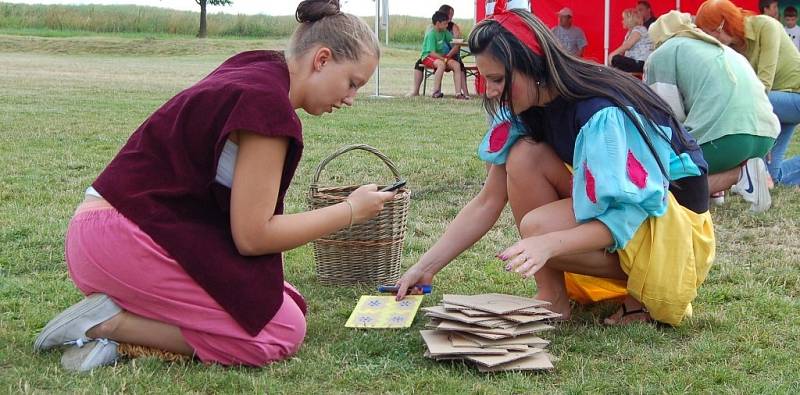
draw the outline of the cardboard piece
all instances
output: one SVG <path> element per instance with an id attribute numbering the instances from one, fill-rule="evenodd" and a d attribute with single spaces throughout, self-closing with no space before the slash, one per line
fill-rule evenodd
<path id="1" fill-rule="evenodd" d="M 461 311 L 469 309 L 468 307 L 454 304 L 446 303 L 442 303 L 442 308 L 443 306 L 445 310 L 452 311 Z"/>
<path id="2" fill-rule="evenodd" d="M 428 316 L 440 318 L 449 319 L 460 322 L 471 323 L 482 326 L 507 328 L 522 323 L 529 323 L 548 319 L 561 317 L 561 315 L 542 308 L 534 308 L 530 311 L 534 314 L 516 314 L 516 312 L 503 315 L 498 315 L 490 312 L 468 309 L 463 310 L 449 309 L 443 306 L 424 307 L 422 310 L 428 312 Z"/>
<path id="3" fill-rule="evenodd" d="M 441 323 L 441 319 L 431 318 L 425 325 L 426 328 L 437 329 L 439 324 Z"/>
<path id="4" fill-rule="evenodd" d="M 527 309 L 533 307 L 540 307 L 548 304 L 547 302 L 511 295 L 491 293 L 490 294 L 472 295 L 463 295 L 445 294 L 442 300 L 446 303 L 460 305 L 483 311 L 491 312 L 497 314 L 507 314 L 518 310 Z"/>
<path id="5" fill-rule="evenodd" d="M 503 355 L 508 353 L 506 349 L 492 348 L 468 347 L 453 347 L 448 337 L 448 333 L 432 330 L 421 330 L 420 332 L 425 342 L 429 352 L 433 357 L 444 355 Z"/>
<path id="6" fill-rule="evenodd" d="M 494 372 L 509 371 L 532 370 L 550 370 L 554 368 L 550 358 L 552 357 L 546 352 L 539 352 L 527 357 L 503 364 L 490 367 L 486 366 L 478 365 L 478 370 L 481 372 Z"/>
<path id="7" fill-rule="evenodd" d="M 460 310 L 461 313 L 468 316 L 473 317 L 496 317 L 497 315 L 490 312 L 486 312 L 484 311 L 467 308 L 463 308 L 465 309 Z"/>
<path id="8" fill-rule="evenodd" d="M 495 317 L 496 314 L 489 312 L 478 310 L 472 309 L 468 307 L 455 304 L 447 303 L 442 303 L 442 306 L 448 311 L 456 311 L 468 316 L 473 317 Z"/>
<path id="9" fill-rule="evenodd" d="M 482 342 L 465 337 L 461 332 L 449 332 L 450 343 L 455 347 L 470 347 L 493 348 L 501 348 L 510 351 L 524 351 L 529 348 L 527 344 L 485 344 Z M 538 348 L 546 346 L 548 344 L 546 343 L 540 343 Z M 478 338 L 484 341 L 488 341 L 490 339 L 484 339 Z"/>
<path id="10" fill-rule="evenodd" d="M 486 333 L 473 333 L 474 336 L 483 338 L 491 340 L 496 340 L 508 338 L 509 337 L 505 335 L 501 335 Z M 450 331 L 450 333 L 460 333 L 462 332 L 458 332 Z M 439 330 L 438 327 L 437 330 Z"/>
<path id="11" fill-rule="evenodd" d="M 468 307 L 449 303 L 443 303 L 442 306 L 448 311 L 456 311 L 471 317 L 497 317 L 498 315 L 491 312 L 473 309 Z M 516 310 L 510 313 L 516 316 L 546 315 L 546 318 L 555 318 L 560 317 L 560 314 L 554 313 L 546 308 L 542 307 L 531 307 L 524 309 Z M 549 306 L 550 302 L 541 302 L 545 305 Z M 509 315 L 505 315 L 502 317 L 508 319 Z"/>
<path id="12" fill-rule="evenodd" d="M 504 320 L 512 321 L 518 323 L 516 324 L 521 324 L 534 322 L 541 321 L 549 319 L 560 318 L 561 314 L 550 312 L 549 311 L 545 314 L 535 315 L 511 314 L 502 316 Z"/>
<path id="13" fill-rule="evenodd" d="M 497 314 L 507 314 L 519 310 L 528 309 L 532 307 L 540 307 L 545 306 L 549 303 L 540 300 L 525 298 L 519 296 L 499 294 L 465 295 L 458 295 L 446 294 L 442 297 L 445 303 L 455 304 L 470 307 L 477 310 L 486 311 Z"/>
<path id="14" fill-rule="evenodd" d="M 429 330 L 420 331 L 426 344 L 425 357 L 437 360 L 463 360 L 475 363 L 481 372 L 487 372 L 521 370 L 552 370 L 555 358 L 543 351 L 550 343 L 534 334 L 554 328 L 542 321 L 549 318 L 556 318 L 561 316 L 542 307 L 550 304 L 533 299 L 501 294 L 483 294 L 481 295 L 445 295 L 441 305 L 423 308 L 430 320 L 426 325 Z"/>
<path id="15" fill-rule="evenodd" d="M 438 330 L 467 332 L 475 334 L 488 334 L 499 335 L 503 337 L 511 337 L 513 332 L 511 329 L 495 328 L 491 328 L 457 322 L 458 321 L 442 320 L 437 327 Z"/>
<path id="16" fill-rule="evenodd" d="M 503 319 L 485 319 L 482 321 L 478 321 L 473 324 L 477 325 L 490 328 L 504 328 L 502 329 L 511 328 L 516 326 L 520 324 L 514 321 L 510 321 Z"/>
<path id="17" fill-rule="evenodd" d="M 489 328 L 476 325 L 467 324 L 454 321 L 443 320 L 438 324 L 437 329 L 444 330 L 467 332 L 474 334 L 486 334 L 501 335 L 505 337 L 510 337 L 539 332 L 545 330 L 553 328 L 547 324 L 539 323 L 522 324 L 511 328 Z"/>
<path id="18" fill-rule="evenodd" d="M 377 296 L 365 295 L 361 297 L 345 325 L 345 327 L 356 328 L 405 328 L 410 327 L 423 298 L 423 295 L 415 295 L 407 297 L 400 301 L 396 301 L 394 296 Z"/>
<path id="19" fill-rule="evenodd" d="M 511 352 L 501 355 L 467 355 L 465 359 L 476 362 L 481 365 L 489 367 L 493 367 L 528 357 L 538 353 L 542 353 L 544 349 L 537 348 L 533 348 L 526 351 L 518 352 Z"/>
<path id="20" fill-rule="evenodd" d="M 502 346 L 491 346 L 481 347 L 484 348 L 497 348 L 504 349 L 510 352 L 513 351 L 525 351 L 530 349 L 533 348 L 526 345 L 506 345 Z"/>
<path id="21" fill-rule="evenodd" d="M 438 360 L 464 360 L 463 355 L 445 355 L 435 356 L 431 355 L 429 351 L 427 350 L 426 349 L 423 356 L 427 358 Z"/>
<path id="22" fill-rule="evenodd" d="M 469 347 L 492 348 L 497 348 L 504 349 L 508 351 L 527 351 L 530 347 L 521 344 L 517 345 L 512 345 L 484 346 L 462 337 L 454 336 L 455 332 L 451 332 L 450 338 L 451 344 L 455 347 Z"/>
<path id="23" fill-rule="evenodd" d="M 462 314 L 457 311 L 447 311 L 444 307 L 440 306 L 434 306 L 430 307 L 426 307 L 421 310 L 426 311 L 426 316 L 455 321 L 462 322 L 470 324 L 476 324 L 481 321 L 486 321 L 491 320 L 491 318 L 483 317 L 472 317 Z"/>
<path id="24" fill-rule="evenodd" d="M 524 345 L 537 348 L 545 348 L 550 342 L 532 334 L 528 334 L 519 336 L 493 340 L 494 339 L 487 339 L 473 334 L 458 332 L 451 332 L 451 342 L 454 337 L 458 337 L 463 341 L 478 347 L 509 347 L 515 345 Z"/>
<path id="25" fill-rule="evenodd" d="M 452 345 L 455 347 L 481 347 L 481 343 L 465 336 L 463 332 L 444 332 L 447 333 Z"/>
<path id="26" fill-rule="evenodd" d="M 532 307 L 530 308 L 522 309 L 514 311 L 512 314 L 519 315 L 543 315 L 554 314 L 553 312 L 544 307 Z M 548 307 L 551 303 L 546 302 Z"/>

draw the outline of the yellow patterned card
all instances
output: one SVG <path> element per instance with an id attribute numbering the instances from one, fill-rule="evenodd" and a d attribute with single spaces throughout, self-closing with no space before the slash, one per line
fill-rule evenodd
<path id="1" fill-rule="evenodd" d="M 409 296 L 400 301 L 396 301 L 394 296 L 376 296 L 364 295 L 360 299 L 345 326 L 352 328 L 406 328 L 410 327 L 423 298 L 422 294 Z"/>

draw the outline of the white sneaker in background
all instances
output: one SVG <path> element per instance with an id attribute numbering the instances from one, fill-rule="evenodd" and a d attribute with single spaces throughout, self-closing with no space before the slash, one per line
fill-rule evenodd
<path id="1" fill-rule="evenodd" d="M 739 181 L 731 187 L 731 191 L 741 195 L 745 201 L 751 203 L 751 211 L 755 213 L 760 213 L 765 211 L 771 207 L 771 198 L 767 184 L 769 175 L 767 171 L 766 166 L 761 158 L 752 158 L 747 161 L 745 166 L 741 169 Z"/>
<path id="2" fill-rule="evenodd" d="M 725 200 L 724 190 L 716 193 L 711 194 L 710 198 L 710 202 L 716 206 L 720 206 L 724 204 Z"/>

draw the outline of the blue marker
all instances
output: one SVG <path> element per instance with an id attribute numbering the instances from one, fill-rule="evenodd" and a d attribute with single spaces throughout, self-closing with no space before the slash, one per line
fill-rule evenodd
<path id="1" fill-rule="evenodd" d="M 430 294 L 432 291 L 432 285 L 428 284 L 420 285 L 413 286 L 408 288 L 409 294 L 415 288 L 419 290 L 424 294 Z M 397 293 L 400 287 L 394 286 L 378 286 L 377 288 L 378 292 L 385 293 Z"/>

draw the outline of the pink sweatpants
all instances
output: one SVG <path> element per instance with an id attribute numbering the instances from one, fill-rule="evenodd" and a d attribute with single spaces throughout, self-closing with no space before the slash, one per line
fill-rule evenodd
<path id="1" fill-rule="evenodd" d="M 105 293 L 123 309 L 137 315 L 177 326 L 200 360 L 227 365 L 241 365 L 262 366 L 288 357 L 296 353 L 303 341 L 306 330 L 305 317 L 295 301 L 303 298 L 290 284 L 285 283 L 283 304 L 272 320 L 254 337 L 245 332 L 220 305 L 216 302 L 159 246 L 146 234 L 104 201 L 93 201 L 80 205 L 69 225 L 66 238 L 66 259 L 72 280 L 84 294 Z M 224 262 L 220 262 L 220 270 L 225 270 Z"/>

